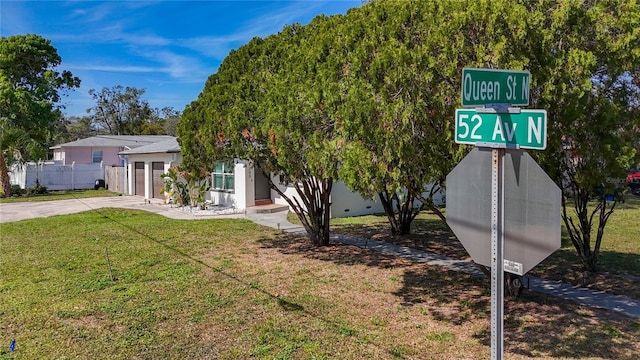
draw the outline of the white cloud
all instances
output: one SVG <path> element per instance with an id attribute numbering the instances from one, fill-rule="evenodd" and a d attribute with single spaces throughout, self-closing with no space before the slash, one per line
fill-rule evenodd
<path id="1" fill-rule="evenodd" d="M 109 72 L 128 73 L 144 73 L 161 72 L 164 70 L 146 66 L 133 66 L 127 65 L 123 66 L 101 65 L 87 65 L 65 64 L 65 68 L 72 70 L 97 71 Z"/>
<path id="2" fill-rule="evenodd" d="M 184 40 L 180 43 L 185 47 L 211 57 L 221 60 L 227 55 L 230 50 L 238 47 L 255 37 L 264 37 L 281 31 L 284 26 L 294 23 L 296 19 L 314 14 L 319 6 L 319 2 L 294 2 L 253 19 L 243 25 L 238 31 L 220 36 L 210 36 L 196 37 Z"/>

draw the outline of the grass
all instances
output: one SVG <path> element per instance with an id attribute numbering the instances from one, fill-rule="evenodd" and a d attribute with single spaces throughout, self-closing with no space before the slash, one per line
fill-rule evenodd
<path id="1" fill-rule="evenodd" d="M 625 202 L 618 204 L 606 227 L 601 249 L 600 262 L 601 272 L 593 274 L 587 274 L 581 271 L 581 263 L 563 225 L 562 247 L 532 270 L 531 274 L 554 280 L 559 280 L 573 285 L 586 286 L 595 289 L 628 296 L 640 300 L 640 197 L 629 197 Z M 424 250 L 459 259 L 469 259 L 469 255 L 454 235 L 438 217 L 427 212 L 422 212 L 412 224 L 412 234 L 408 236 L 391 236 L 385 215 L 372 216 L 332 219 L 332 232 L 362 236 Z M 295 216 L 289 216 L 290 221 L 296 222 Z"/>
<path id="2" fill-rule="evenodd" d="M 485 280 L 344 245 L 314 248 L 303 239 L 241 220 L 226 219 L 191 221 L 170 220 L 154 214 L 130 210 L 105 209 L 84 213 L 2 224 L 0 242 L 0 359 L 36 358 L 271 359 L 488 359 L 490 354 L 489 309 L 490 296 Z M 523 299 L 508 299 L 505 304 L 505 357 L 510 359 L 549 358 L 633 359 L 640 350 L 640 322 L 622 316 L 527 292 Z M 8 352 L 10 339 L 16 339 L 16 352 Z"/>
<path id="3" fill-rule="evenodd" d="M 103 197 L 118 196 L 122 195 L 108 190 L 100 189 L 98 190 L 75 190 L 55 191 L 51 191 L 45 194 L 32 195 L 28 196 L 24 195 L 20 196 L 15 196 L 7 198 L 0 198 L 0 203 L 32 202 L 62 200 L 78 198 Z"/>

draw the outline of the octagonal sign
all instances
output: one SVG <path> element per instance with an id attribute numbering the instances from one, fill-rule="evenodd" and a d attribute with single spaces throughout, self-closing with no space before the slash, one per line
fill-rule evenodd
<path id="1" fill-rule="evenodd" d="M 537 265 L 561 246 L 561 229 L 560 220 L 561 192 L 558 187 L 526 152 L 519 150 L 506 150 L 504 158 L 504 270 L 519 275 L 523 275 Z M 491 207 L 492 189 L 491 176 L 492 172 L 491 149 L 475 148 L 448 174 L 446 181 L 446 211 L 448 224 L 475 262 L 487 266 L 491 266 Z"/>

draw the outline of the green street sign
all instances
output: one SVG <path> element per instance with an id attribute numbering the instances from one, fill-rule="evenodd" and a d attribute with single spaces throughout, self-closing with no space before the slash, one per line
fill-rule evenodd
<path id="1" fill-rule="evenodd" d="M 487 69 L 464 68 L 462 74 L 462 106 L 467 107 L 490 104 L 509 104 L 515 106 L 529 106 L 530 73 L 526 71 Z"/>
<path id="2" fill-rule="evenodd" d="M 457 109 L 455 113 L 455 142 L 459 144 L 471 144 L 479 146 L 496 147 L 515 147 L 526 149 L 544 150 L 546 146 L 547 111 L 543 110 L 522 109 L 519 113 L 478 112 L 472 109 Z"/>

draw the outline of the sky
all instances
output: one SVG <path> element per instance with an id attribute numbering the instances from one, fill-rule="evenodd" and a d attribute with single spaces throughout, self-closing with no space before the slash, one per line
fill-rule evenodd
<path id="1" fill-rule="evenodd" d="M 81 79 L 81 87 L 68 93 L 61 102 L 65 116 L 87 116 L 87 109 L 96 104 L 89 94 L 90 89 L 101 90 L 119 85 L 147 90 L 142 97 L 154 108 L 172 107 L 180 112 L 200 94 L 209 75 L 214 74 L 230 50 L 239 48 L 255 36 L 263 37 L 280 32 L 284 26 L 296 23 L 306 24 L 317 15 L 345 14 L 347 10 L 362 5 L 362 0 L 247 1 L 243 0 L 159 1 L 11 1 L 1 0 L 0 5 L 0 36 L 7 37 L 15 35 L 36 34 L 50 40 L 63 60 L 57 70 L 68 70 Z"/>

